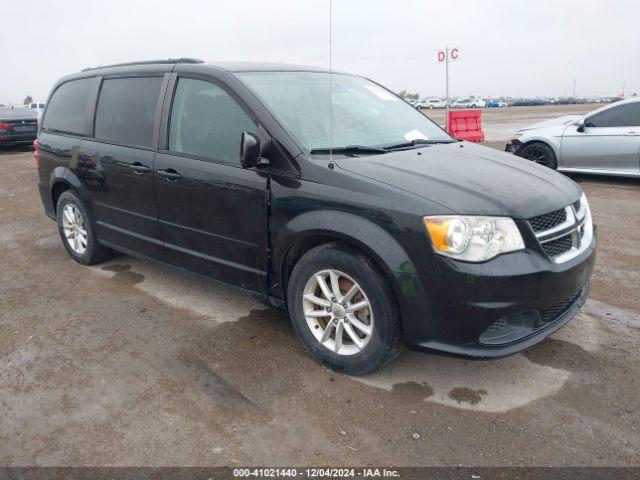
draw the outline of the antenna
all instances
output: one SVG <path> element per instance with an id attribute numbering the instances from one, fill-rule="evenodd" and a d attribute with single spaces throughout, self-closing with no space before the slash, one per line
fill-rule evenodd
<path id="1" fill-rule="evenodd" d="M 334 167 L 333 156 L 332 152 L 333 144 L 333 111 L 332 88 L 333 73 L 332 62 L 332 0 L 328 0 L 329 4 L 329 108 L 329 113 L 330 117 L 329 120 L 329 162 L 328 167 L 332 170 Z"/>

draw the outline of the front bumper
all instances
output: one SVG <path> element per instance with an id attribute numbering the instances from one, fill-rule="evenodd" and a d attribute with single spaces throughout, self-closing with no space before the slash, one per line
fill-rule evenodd
<path id="1" fill-rule="evenodd" d="M 512 140 L 511 142 L 507 143 L 505 147 L 505 151 L 509 153 L 515 154 L 522 145 L 522 144 L 523 143 L 518 140 Z"/>
<path id="2" fill-rule="evenodd" d="M 588 283 L 595 260 L 596 234 L 591 245 L 578 256 L 562 264 L 554 264 L 538 252 L 527 250 L 503 255 L 483 264 L 471 264 L 438 257 L 441 277 L 414 275 L 412 288 L 403 290 L 411 292 L 411 299 L 405 295 L 401 302 L 405 340 L 409 348 L 435 350 L 455 354 L 483 358 L 509 355 L 531 347 L 570 321 L 585 302 L 588 294 Z M 410 281 L 405 274 L 403 280 L 407 286 Z"/>

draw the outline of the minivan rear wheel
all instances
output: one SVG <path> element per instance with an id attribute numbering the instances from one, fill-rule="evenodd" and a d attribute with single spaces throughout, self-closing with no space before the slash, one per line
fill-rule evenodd
<path id="1" fill-rule="evenodd" d="M 393 294 L 385 279 L 377 270 L 368 258 L 358 251 L 341 244 L 330 244 L 316 247 L 304 255 L 296 264 L 290 278 L 287 297 L 289 314 L 297 335 L 311 356 L 318 362 L 338 372 L 353 375 L 367 374 L 379 368 L 399 354 L 401 333 L 400 320 Z"/>
<path id="2" fill-rule="evenodd" d="M 84 265 L 91 265 L 102 261 L 108 258 L 110 250 L 97 242 L 90 215 L 83 203 L 75 192 L 68 190 L 61 194 L 58 200 L 56 210 L 59 233 L 65 248 L 73 260 Z"/>

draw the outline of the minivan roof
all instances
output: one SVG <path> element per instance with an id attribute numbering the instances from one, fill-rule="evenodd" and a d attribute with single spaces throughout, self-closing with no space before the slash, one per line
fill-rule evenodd
<path id="1" fill-rule="evenodd" d="M 202 64 L 211 67 L 222 69 L 231 72 L 266 71 L 299 71 L 322 72 L 329 72 L 327 68 L 290 64 L 260 62 L 205 62 L 201 60 L 192 58 L 176 58 L 178 59 L 155 60 L 149 60 L 123 63 L 86 68 L 81 71 L 94 73 L 99 70 L 108 69 L 119 67 L 119 70 L 136 70 L 136 67 L 161 65 L 194 64 Z"/>

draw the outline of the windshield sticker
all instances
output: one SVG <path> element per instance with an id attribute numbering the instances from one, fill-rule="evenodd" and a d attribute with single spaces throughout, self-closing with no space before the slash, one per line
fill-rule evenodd
<path id="1" fill-rule="evenodd" d="M 417 139 L 425 140 L 429 140 L 429 138 L 423 134 L 423 133 L 416 129 L 414 129 L 404 134 L 403 137 L 408 141 L 419 140 Z"/>
<path id="2" fill-rule="evenodd" d="M 374 85 L 364 85 L 364 87 L 379 98 L 384 100 L 397 102 L 398 100 L 397 98 L 385 90 L 381 88 Z"/>

